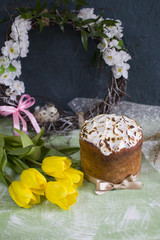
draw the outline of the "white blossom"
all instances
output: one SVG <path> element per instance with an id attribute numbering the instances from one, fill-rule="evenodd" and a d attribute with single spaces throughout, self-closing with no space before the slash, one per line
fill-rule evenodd
<path id="1" fill-rule="evenodd" d="M 29 45 L 29 41 L 26 39 L 22 40 L 24 41 L 20 41 L 20 56 L 22 57 L 26 57 L 28 52 L 29 52 L 29 48 L 28 50 Z"/>
<path id="2" fill-rule="evenodd" d="M 31 28 L 31 24 L 30 20 L 25 19 L 21 18 L 20 17 L 19 15 L 18 17 L 16 17 L 14 22 L 11 27 L 11 32 L 10 37 L 12 37 L 16 42 L 18 39 L 19 37 L 20 39 L 23 38 L 24 34 L 25 36 Z"/>
<path id="3" fill-rule="evenodd" d="M 118 30 L 116 26 L 109 26 L 111 27 L 106 27 L 104 28 L 104 32 L 108 37 L 109 38 L 111 39 L 118 34 Z"/>
<path id="4" fill-rule="evenodd" d="M 12 72 L 11 72 L 7 70 L 2 74 L 0 76 L 0 84 L 7 85 L 5 86 L 10 86 L 11 85 L 14 78 L 12 77 L 14 77 Z"/>
<path id="5" fill-rule="evenodd" d="M 110 41 L 109 42 L 109 46 L 110 48 L 114 47 L 118 49 L 120 49 L 120 46 L 118 46 L 119 42 L 118 40 L 114 39 Z"/>
<path id="6" fill-rule="evenodd" d="M 98 17 L 94 14 L 94 8 L 84 8 L 80 10 L 77 16 L 77 17 L 82 19 L 83 20 L 92 19 L 90 18 L 95 19 Z"/>
<path id="7" fill-rule="evenodd" d="M 119 53 L 121 60 L 121 61 L 126 62 L 131 59 L 131 56 L 127 53 L 125 51 L 121 50 Z"/>
<path id="8" fill-rule="evenodd" d="M 121 62 L 121 57 L 118 51 L 114 50 L 116 49 L 114 48 L 110 49 L 106 49 L 103 53 L 103 58 L 106 64 L 109 64 L 107 65 L 111 66 L 115 65 Z"/>
<path id="9" fill-rule="evenodd" d="M 122 24 L 120 20 L 116 20 L 117 23 L 115 24 L 117 28 L 118 31 L 116 35 L 115 36 L 119 39 L 121 39 L 123 37 L 122 30 L 123 32 L 123 27 L 121 26 Z"/>
<path id="10" fill-rule="evenodd" d="M 104 33 L 108 36 L 108 38 L 112 39 L 114 37 L 118 38 L 116 39 L 121 39 L 123 37 L 122 30 L 123 32 L 123 28 L 121 26 L 121 21 L 119 20 L 114 20 L 116 21 L 115 26 L 108 26 L 104 25 L 104 30 L 103 28 Z M 114 19 L 110 19 L 108 18 L 105 20 L 112 20 Z"/>
<path id="11" fill-rule="evenodd" d="M 0 58 L 0 66 L 3 66 L 4 68 L 8 68 L 10 64 L 10 59 L 8 57 L 2 56 Z"/>
<path id="12" fill-rule="evenodd" d="M 100 42 L 97 46 L 98 49 L 100 49 L 100 52 L 104 52 L 108 47 L 108 40 L 104 38 L 103 37 L 102 42 Z"/>
<path id="13" fill-rule="evenodd" d="M 84 8 L 80 10 L 77 16 L 77 17 L 82 19 L 83 20 L 92 19 L 96 19 L 98 16 L 94 14 L 94 8 Z M 95 23 L 93 22 L 85 25 L 82 26 L 85 28 L 87 28 L 89 24 L 93 29 Z"/>
<path id="14" fill-rule="evenodd" d="M 112 71 L 115 78 L 117 79 L 121 77 L 122 76 L 127 79 L 128 77 L 128 71 L 130 67 L 130 65 L 126 63 L 124 63 L 124 64 L 120 66 L 116 65 L 112 67 Z"/>
<path id="15" fill-rule="evenodd" d="M 8 56 L 11 60 L 17 58 L 19 55 L 19 47 L 18 43 L 13 41 L 14 40 L 10 40 L 5 42 L 5 46 L 3 47 L 2 48 L 2 53 L 4 56 Z"/>
<path id="16" fill-rule="evenodd" d="M 20 95 L 25 92 L 24 82 L 18 80 L 14 80 L 16 81 L 13 81 L 11 88 L 11 90 L 16 92 L 17 95 Z"/>
<path id="17" fill-rule="evenodd" d="M 8 97 L 9 95 L 10 99 L 11 100 L 15 101 L 17 96 L 16 92 L 12 91 L 12 89 L 8 88 L 7 88 L 5 92 Z"/>
<path id="18" fill-rule="evenodd" d="M 14 60 L 13 59 L 12 64 L 16 69 L 16 72 L 14 72 L 15 74 L 15 76 L 19 77 L 21 74 L 21 62 L 16 60 Z"/>

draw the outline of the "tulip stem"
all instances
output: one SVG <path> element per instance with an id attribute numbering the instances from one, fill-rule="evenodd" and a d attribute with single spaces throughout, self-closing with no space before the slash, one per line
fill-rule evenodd
<path id="1" fill-rule="evenodd" d="M 10 183 L 12 183 L 12 180 L 6 175 L 5 174 L 5 179 Z"/>
<path id="2" fill-rule="evenodd" d="M 31 159 L 26 159 L 29 161 L 39 166 L 43 165 L 41 163 Z"/>

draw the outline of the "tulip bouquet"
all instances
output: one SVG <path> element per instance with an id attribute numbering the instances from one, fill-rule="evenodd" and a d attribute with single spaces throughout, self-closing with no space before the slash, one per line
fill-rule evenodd
<path id="1" fill-rule="evenodd" d="M 81 186 L 83 181 L 83 173 L 80 171 L 71 167 L 72 161 L 61 152 L 53 148 L 49 149 L 44 146 L 44 142 L 42 138 L 44 130 L 43 130 L 32 139 L 22 131 L 15 129 L 20 136 L 16 136 L 0 135 L 0 181 L 8 187 L 10 195 L 17 205 L 24 208 L 29 208 L 33 205 L 41 202 L 41 196 L 45 196 L 50 202 L 57 205 L 63 209 L 69 210 L 69 207 L 75 203 L 78 196 L 77 188 Z M 11 168 L 16 173 L 20 174 L 20 179 L 17 180 L 18 176 L 15 174 L 11 177 L 7 168 Z"/>

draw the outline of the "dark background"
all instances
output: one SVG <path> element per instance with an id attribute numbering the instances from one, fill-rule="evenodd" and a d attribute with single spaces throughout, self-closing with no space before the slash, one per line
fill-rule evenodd
<path id="1" fill-rule="evenodd" d="M 98 96 L 103 97 L 101 93 L 105 87 L 105 83 L 109 79 L 110 71 L 99 69 L 91 66 L 91 60 L 96 48 L 96 42 L 89 40 L 89 51 L 87 53 L 82 46 L 79 32 L 73 31 L 71 27 L 65 26 L 65 34 L 56 26 L 51 26 L 43 29 L 40 34 L 38 28 L 30 31 L 30 50 L 27 58 L 22 58 L 22 73 L 20 80 L 25 81 L 26 93 L 36 97 L 37 103 L 42 104 L 46 102 L 52 102 L 60 104 L 63 108 L 67 108 L 67 102 L 76 97 L 94 97 Z M 160 66 L 160 0 L 99 0 L 95 1 L 91 0 L 87 6 L 95 8 L 95 14 L 99 14 L 104 11 L 103 18 L 121 19 L 124 29 L 124 38 L 125 45 L 133 59 L 128 63 L 132 66 L 129 71 L 129 77 L 127 91 L 130 97 L 125 100 L 146 104 L 155 105 L 160 105 L 160 90 L 159 86 Z M 26 5 L 28 0 L 15 1 L 13 0 L 0 0 L 0 12 L 1 20 L 6 13 L 6 6 L 11 15 L 13 12 L 13 7 Z M 0 48 L 3 46 L 8 25 L 8 23 L 4 23 L 0 25 Z M 48 8 L 53 5 L 54 1 L 48 0 Z M 34 0 L 29 3 L 34 6 L 35 2 Z M 74 8 L 71 3 L 70 9 Z"/>

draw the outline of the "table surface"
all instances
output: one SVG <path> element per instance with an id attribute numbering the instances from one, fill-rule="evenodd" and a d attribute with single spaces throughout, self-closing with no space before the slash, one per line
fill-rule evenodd
<path id="1" fill-rule="evenodd" d="M 5 240 L 33 240 L 98 240 L 160 240 L 160 154 L 158 155 L 157 150 L 160 146 L 160 139 L 156 140 L 146 141 L 143 144 L 141 176 L 139 180 L 143 185 L 142 190 L 117 190 L 111 191 L 103 195 L 99 196 L 94 193 L 94 185 L 85 180 L 83 186 L 79 188 L 79 195 L 76 204 L 71 207 L 69 211 L 65 211 L 45 200 L 41 204 L 34 206 L 30 209 L 22 209 L 15 204 L 10 197 L 6 187 L 0 184 L 0 239 Z M 142 126 L 144 137 L 152 135 L 160 130 L 160 107 L 142 105 L 126 102 L 122 102 L 115 108 L 114 112 L 118 114 L 124 114 L 136 120 Z M 77 130 L 65 136 L 51 136 L 49 140 L 46 144 L 54 146 L 79 146 L 79 141 L 78 139 L 79 131 Z M 0 120 L 0 133 L 11 133 L 10 123 L 5 120 Z M 74 156 L 79 162 L 79 153 Z M 157 160 L 154 162 L 155 153 L 157 153 Z"/>

